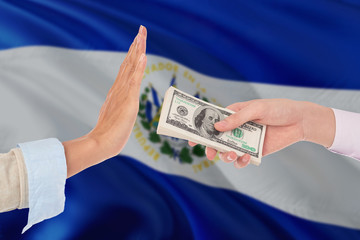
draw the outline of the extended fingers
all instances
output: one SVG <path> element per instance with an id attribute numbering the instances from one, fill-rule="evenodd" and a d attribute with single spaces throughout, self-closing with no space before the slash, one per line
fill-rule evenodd
<path id="1" fill-rule="evenodd" d="M 136 62 L 139 59 L 142 54 L 145 54 L 146 48 L 146 44 L 147 32 L 145 27 L 144 26 L 140 26 L 139 33 L 137 37 L 137 44 L 135 53 L 133 58 Z"/>
<path id="2" fill-rule="evenodd" d="M 130 85 L 130 90 L 132 94 L 130 94 L 134 97 L 138 98 L 140 94 L 139 92 L 141 83 L 144 73 L 146 66 L 147 59 L 144 53 L 142 53 L 140 57 L 136 67 L 134 71 L 134 73 L 130 80 L 131 80 Z"/>
<path id="3" fill-rule="evenodd" d="M 120 67 L 119 73 L 117 77 L 117 80 L 121 82 L 127 81 L 135 71 L 138 62 L 142 53 L 145 53 L 146 45 L 146 40 L 147 32 L 145 27 L 141 26 L 140 25 L 139 31 L 133 42 L 130 47 L 128 52 L 123 62 Z"/>
<path id="4" fill-rule="evenodd" d="M 141 81 L 143 79 L 144 73 L 146 66 L 147 59 L 145 55 L 146 43 L 146 37 L 147 33 L 145 27 L 141 26 L 140 29 L 140 37 L 138 41 L 138 45 L 137 50 L 135 56 L 130 60 L 135 63 L 136 63 L 136 67 L 130 69 L 128 74 L 129 74 L 128 78 L 130 79 L 130 83 L 129 83 L 131 95 L 134 97 L 139 98 Z"/>
<path id="5" fill-rule="evenodd" d="M 139 32 L 136 38 L 136 42 L 134 50 L 129 54 L 128 59 L 128 63 L 124 72 L 124 73 L 123 77 L 128 78 L 129 78 L 134 74 L 139 61 L 142 54 L 145 54 L 146 42 L 146 32 L 145 27 L 141 26 L 140 27 Z"/>
<path id="6" fill-rule="evenodd" d="M 143 51 L 145 54 L 146 50 L 146 43 L 147 35 L 147 31 L 146 27 L 142 26 L 141 31 L 143 32 L 141 32 L 144 39 L 143 43 L 144 43 Z"/>

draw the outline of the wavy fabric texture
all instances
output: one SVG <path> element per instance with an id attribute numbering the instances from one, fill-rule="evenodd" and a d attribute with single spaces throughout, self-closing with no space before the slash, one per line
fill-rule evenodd
<path id="1" fill-rule="evenodd" d="M 360 62 L 360 9 L 358 4 L 347 1 L 322 0 L 318 1 L 269 1 L 265 0 L 249 1 L 226 1 L 225 3 L 217 1 L 141 1 L 137 0 L 125 3 L 111 1 L 45 2 L 1 2 L 0 28 L 2 32 L 0 43 L 0 49 L 34 45 L 46 45 L 78 49 L 95 50 L 126 51 L 137 28 L 141 23 L 149 28 L 148 53 L 167 57 L 205 74 L 226 79 L 241 79 L 253 82 L 268 83 L 310 87 L 352 89 L 360 89 L 358 62 Z"/>
<path id="2" fill-rule="evenodd" d="M 115 77 L 119 66 L 140 24 L 148 28 L 148 64 L 141 91 L 149 99 L 144 106 L 146 121 L 151 122 L 169 84 L 174 84 L 185 91 L 224 106 L 233 102 L 259 98 L 272 98 L 283 97 L 310 101 L 350 111 L 357 111 L 360 103 L 360 5 L 355 1 L 283 1 L 164 1 L 134 1 L 123 2 L 103 1 L 0 2 L 0 109 L 4 113 L 0 120 L 0 150 L 5 151 L 19 142 L 58 136 L 63 141 L 84 135 L 95 125 L 98 112 Z M 21 236 L 21 230 L 26 224 L 27 210 L 0 214 L 0 239 L 236 239 L 360 239 L 360 194 L 357 189 L 360 173 L 360 164 L 352 159 L 336 155 L 314 145 L 302 143 L 266 158 L 259 168 L 252 167 L 239 171 L 219 161 L 212 164 L 193 154 L 191 163 L 183 162 L 179 157 L 179 146 L 183 147 L 185 143 L 169 140 L 173 156 L 163 152 L 164 145 L 150 141 L 151 135 L 139 116 L 129 141 L 122 154 L 80 173 L 67 181 L 65 213 L 36 225 Z"/>

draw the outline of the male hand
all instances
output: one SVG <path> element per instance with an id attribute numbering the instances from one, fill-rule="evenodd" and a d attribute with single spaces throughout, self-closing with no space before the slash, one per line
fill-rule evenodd
<path id="1" fill-rule="evenodd" d="M 133 128 L 137 116 L 139 105 L 139 101 L 140 87 L 146 65 L 146 56 L 145 56 L 147 32 L 145 27 L 141 26 L 139 32 L 131 46 L 125 59 L 121 65 L 119 72 L 113 85 L 109 91 L 105 101 L 100 111 L 98 121 L 93 130 L 83 137 L 69 141 L 63 143 L 67 161 L 68 177 L 73 175 L 91 166 L 99 163 L 120 153 L 127 141 Z"/>

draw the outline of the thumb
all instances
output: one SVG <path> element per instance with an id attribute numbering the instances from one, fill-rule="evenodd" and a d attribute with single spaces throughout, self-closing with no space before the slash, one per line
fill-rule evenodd
<path id="1" fill-rule="evenodd" d="M 231 115 L 223 120 L 219 122 L 215 123 L 214 127 L 219 131 L 223 131 L 222 132 L 231 130 L 236 128 L 240 126 L 249 121 L 258 119 L 260 115 L 260 111 L 256 110 L 255 106 L 250 105 Z"/>

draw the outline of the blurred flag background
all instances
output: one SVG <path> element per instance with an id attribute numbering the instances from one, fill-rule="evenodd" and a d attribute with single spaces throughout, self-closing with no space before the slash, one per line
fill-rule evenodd
<path id="1" fill-rule="evenodd" d="M 159 136 L 155 132 L 162 100 L 166 89 L 173 85 L 186 92 L 220 106 L 258 98 L 287 98 L 314 102 L 327 106 L 359 113 L 360 99 L 360 4 L 357 0 L 310 0 L 278 1 L 257 0 L 217 1 L 213 0 L 155 1 L 132 0 L 127 1 L 0 1 L 0 152 L 7 152 L 21 142 L 53 137 L 64 141 L 84 135 L 94 127 L 101 106 L 116 76 L 120 65 L 141 24 L 148 28 L 147 54 L 148 62 L 141 89 L 139 114 L 128 143 L 120 155 L 70 178 L 66 184 L 66 201 L 64 213 L 34 226 L 22 236 L 21 231 L 27 220 L 27 210 L 19 210 L 0 214 L 0 239 L 279 239 L 360 239 L 360 163 L 353 159 L 334 154 L 320 146 L 303 142 L 264 158 L 260 167 L 251 166 L 238 170 L 218 159 L 207 161 L 202 147 L 190 148 L 185 141 Z"/>

